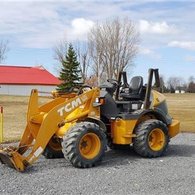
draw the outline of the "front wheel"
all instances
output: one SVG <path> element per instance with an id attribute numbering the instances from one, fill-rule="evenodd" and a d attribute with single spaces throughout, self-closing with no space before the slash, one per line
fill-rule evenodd
<path id="1" fill-rule="evenodd" d="M 62 152 L 61 140 L 58 138 L 56 138 L 52 137 L 46 147 L 42 155 L 46 157 L 45 158 L 49 159 L 58 158 L 64 158 L 64 156 Z"/>
<path id="2" fill-rule="evenodd" d="M 168 130 L 167 126 L 161 121 L 154 119 L 150 119 L 152 120 L 148 120 L 139 124 L 135 130 L 136 137 L 133 140 L 133 147 L 135 151 L 135 152 L 144 157 L 148 157 L 150 158 L 162 156 L 165 152 L 168 146 L 169 141 Z"/>
<path id="3" fill-rule="evenodd" d="M 66 135 L 64 136 L 63 141 L 63 148 L 62 150 L 66 159 L 71 162 L 72 165 L 79 168 L 86 168 L 94 166 L 100 163 L 104 155 L 106 148 L 107 144 L 106 137 L 105 133 L 103 131 L 97 124 L 89 122 L 81 122 L 72 127 Z"/>

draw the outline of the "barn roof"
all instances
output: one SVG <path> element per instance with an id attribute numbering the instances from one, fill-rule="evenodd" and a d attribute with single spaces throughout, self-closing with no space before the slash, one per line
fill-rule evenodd
<path id="1" fill-rule="evenodd" d="M 15 66 L 0 65 L 0 84 L 25 84 L 44 85 L 56 85 L 60 84 L 60 82 L 57 77 L 56 77 L 50 73 L 45 69 L 41 66 L 33 67 Z"/>

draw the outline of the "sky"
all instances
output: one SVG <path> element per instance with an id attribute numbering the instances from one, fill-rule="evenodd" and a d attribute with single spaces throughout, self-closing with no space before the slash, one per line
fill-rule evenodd
<path id="1" fill-rule="evenodd" d="M 97 21 L 99 22 L 118 17 L 129 17 L 134 23 L 140 34 L 139 52 L 134 62 L 134 66 L 130 72 L 130 76 L 139 75 L 144 77 L 146 82 L 148 68 L 159 68 L 160 74 L 164 76 L 165 80 L 172 76 L 182 77 L 187 81 L 190 76 L 195 76 L 195 0 L 128 0 L 124 1 L 114 0 L 99 0 L 95 1 L 91 0 L 27 0 L 23 1 L 13 0 L 0 0 L 0 40 L 9 40 L 9 51 L 4 64 L 13 65 L 22 65 L 27 66 L 42 65 L 49 71 L 57 76 L 57 63 L 54 58 L 54 53 L 53 49 L 60 40 L 66 40 L 71 42 L 80 41 L 86 41 L 87 34 Z"/>

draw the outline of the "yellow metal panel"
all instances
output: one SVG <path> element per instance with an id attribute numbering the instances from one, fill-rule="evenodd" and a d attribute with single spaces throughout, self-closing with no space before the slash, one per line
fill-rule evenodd
<path id="1" fill-rule="evenodd" d="M 56 133 L 57 136 L 62 138 L 68 131 L 73 124 L 74 123 L 66 123 L 64 126 L 60 127 L 58 131 Z"/>
<path id="2" fill-rule="evenodd" d="M 173 120 L 171 125 L 168 126 L 169 130 L 169 134 L 170 138 L 171 138 L 177 135 L 180 131 L 180 122 L 177 120 Z"/>
<path id="3" fill-rule="evenodd" d="M 68 97 L 59 97 L 55 99 L 54 99 L 51 101 L 41 106 L 39 109 L 41 112 L 48 112 L 56 106 L 64 102 L 68 101 Z"/>
<path id="4" fill-rule="evenodd" d="M 33 89 L 31 92 L 31 95 L 29 101 L 28 108 L 27 117 L 27 121 L 29 121 L 32 116 L 38 114 L 39 114 L 38 101 L 38 90 Z"/>
<path id="5" fill-rule="evenodd" d="M 42 112 L 41 112 L 38 114 L 33 116 L 30 121 L 33 123 L 40 124 L 41 124 L 43 120 L 46 113 Z"/>
<path id="6" fill-rule="evenodd" d="M 131 144 L 132 142 L 132 137 L 134 137 L 133 131 L 137 122 L 137 120 L 126 120 L 118 119 L 111 122 L 112 134 L 113 143 L 116 144 Z"/>
<path id="7" fill-rule="evenodd" d="M 153 102 L 152 100 L 153 105 L 151 106 L 155 107 L 159 105 L 161 103 L 166 100 L 165 96 L 162 94 L 154 90 L 152 92 L 153 98 Z"/>

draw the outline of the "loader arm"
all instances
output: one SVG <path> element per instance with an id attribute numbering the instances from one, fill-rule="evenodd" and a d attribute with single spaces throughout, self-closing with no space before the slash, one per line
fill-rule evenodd
<path id="1" fill-rule="evenodd" d="M 30 98 L 27 116 L 27 124 L 21 140 L 19 144 L 18 148 L 10 148 L 10 147 L 0 150 L 0 161 L 14 168 L 19 171 L 24 171 L 27 166 L 33 164 L 39 157 L 41 155 L 52 136 L 54 136 L 62 125 L 63 124 L 81 119 L 81 118 L 96 115 L 94 116 L 99 116 L 99 107 L 92 103 L 95 102 L 95 98 L 99 96 L 99 88 L 94 88 L 80 95 L 74 97 L 68 98 L 69 97 L 63 98 L 60 97 L 38 108 L 38 91 L 33 89 Z M 76 116 L 70 116 L 76 109 L 80 109 Z"/>

